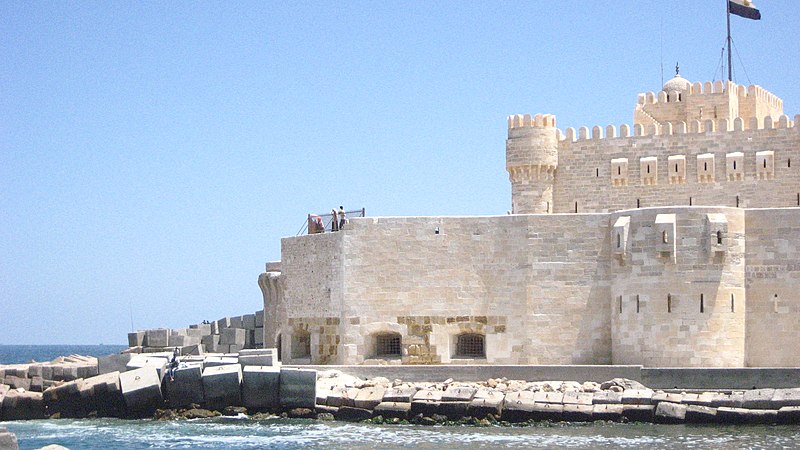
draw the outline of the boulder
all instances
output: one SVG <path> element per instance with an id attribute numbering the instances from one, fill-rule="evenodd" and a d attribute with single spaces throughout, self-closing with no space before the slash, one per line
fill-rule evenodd
<path id="1" fill-rule="evenodd" d="M 243 379 L 242 388 L 242 400 L 245 407 L 255 410 L 268 410 L 276 408 L 280 405 L 280 368 L 271 366 L 248 366 L 243 367 L 242 372 Z"/>
<path id="2" fill-rule="evenodd" d="M 121 373 L 119 377 L 120 385 L 128 413 L 134 416 L 143 416 L 150 415 L 163 404 L 163 398 L 161 388 L 161 379 L 155 366 L 150 365 L 136 369 Z"/>
<path id="3" fill-rule="evenodd" d="M 221 411 L 228 406 L 241 406 L 241 391 L 242 373 L 241 366 L 237 364 L 230 364 L 204 368 L 202 375 L 202 381 L 205 398 L 205 404 L 208 409 Z"/>

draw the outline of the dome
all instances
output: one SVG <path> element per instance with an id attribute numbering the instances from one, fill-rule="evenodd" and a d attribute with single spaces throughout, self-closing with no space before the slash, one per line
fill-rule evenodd
<path id="1" fill-rule="evenodd" d="M 669 93 L 673 91 L 681 92 L 685 92 L 689 90 L 692 84 L 687 80 L 679 75 L 677 75 L 665 83 L 662 89 L 662 91 Z"/>

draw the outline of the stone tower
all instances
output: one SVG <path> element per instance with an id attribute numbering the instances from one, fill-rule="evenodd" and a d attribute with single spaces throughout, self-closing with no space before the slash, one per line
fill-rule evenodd
<path id="1" fill-rule="evenodd" d="M 508 138 L 506 142 L 506 167 L 512 187 L 512 214 L 530 214 L 553 212 L 553 195 L 554 179 L 558 163 L 558 132 L 554 115 L 537 115 L 533 118 L 528 114 L 509 116 L 508 121 Z"/>

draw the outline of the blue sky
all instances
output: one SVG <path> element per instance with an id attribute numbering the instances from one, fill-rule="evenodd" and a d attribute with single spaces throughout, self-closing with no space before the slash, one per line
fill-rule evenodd
<path id="1" fill-rule="evenodd" d="M 45 343 L 124 343 L 131 328 L 179 327 L 262 308 L 257 279 L 267 261 L 280 259 L 280 238 L 296 234 L 308 213 L 329 211 L 333 207 L 366 208 L 368 215 L 496 215 L 510 209 L 510 188 L 503 164 L 507 115 L 519 113 L 555 113 L 559 128 L 630 123 L 638 92 L 659 90 L 663 79 L 670 79 L 679 60 L 682 75 L 694 82 L 720 79 L 720 53 L 725 41 L 725 1 L 511 2 L 125 2 L 121 1 L 0 2 L 0 344 Z M 732 17 L 736 82 L 759 84 L 783 98 L 787 115 L 800 114 L 798 11 L 795 2 L 761 0 L 761 22 Z"/>

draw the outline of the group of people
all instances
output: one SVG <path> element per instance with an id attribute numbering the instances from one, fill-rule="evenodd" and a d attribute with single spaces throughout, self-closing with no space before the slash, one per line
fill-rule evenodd
<path id="1" fill-rule="evenodd" d="M 337 231 L 342 230 L 346 223 L 346 214 L 344 208 L 340 205 L 338 212 L 335 208 L 331 210 L 332 219 L 331 226 L 331 231 Z"/>
<path id="2" fill-rule="evenodd" d="M 335 208 L 331 210 L 332 221 L 331 222 L 331 232 L 342 230 L 346 223 L 346 213 L 342 205 L 340 206 L 338 212 Z M 309 228 L 309 234 L 323 233 L 326 231 L 326 227 L 321 216 L 313 214 L 309 215 L 308 230 Z"/>

